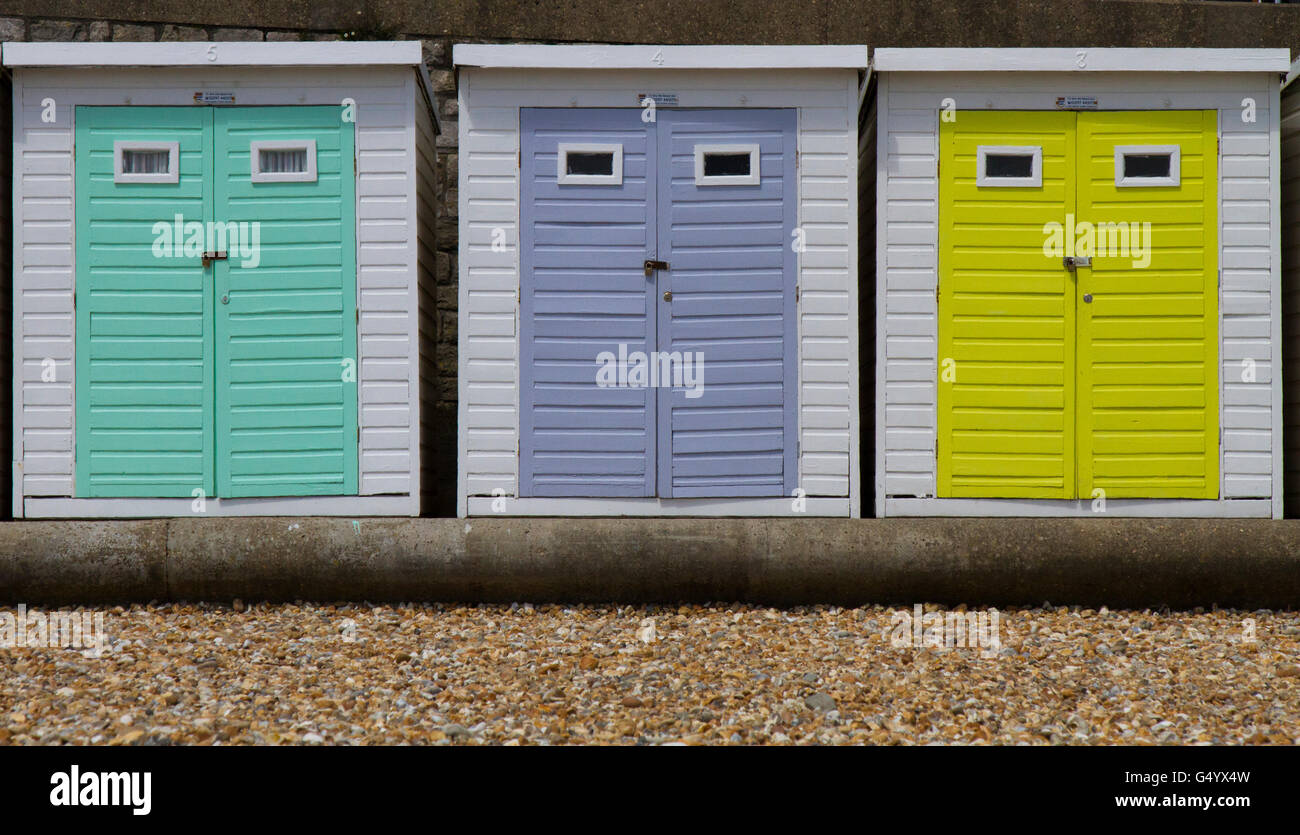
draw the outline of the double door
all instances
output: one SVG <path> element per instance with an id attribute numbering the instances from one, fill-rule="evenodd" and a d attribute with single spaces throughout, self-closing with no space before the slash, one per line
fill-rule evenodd
<path id="1" fill-rule="evenodd" d="M 1219 491 L 1217 251 L 1217 124 L 1215 111 L 1143 112 L 962 112 L 940 126 L 937 464 L 939 497 L 1145 498 L 1217 498 Z"/>
<path id="2" fill-rule="evenodd" d="M 797 485 L 795 304 L 796 300 L 796 118 L 794 110 L 560 109 L 530 108 L 521 110 L 521 293 L 520 496 L 571 497 L 739 497 L 788 495 Z"/>
<path id="3" fill-rule="evenodd" d="M 75 114 L 76 322 L 76 495 L 94 497 L 272 496 L 355 494 L 358 489 L 354 130 L 335 107 L 194 107 L 78 107 Z"/>

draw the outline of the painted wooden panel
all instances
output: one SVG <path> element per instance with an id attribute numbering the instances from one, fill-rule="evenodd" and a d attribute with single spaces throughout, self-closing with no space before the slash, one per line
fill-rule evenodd
<path id="1" fill-rule="evenodd" d="M 233 226 L 244 238 L 225 260 L 214 261 L 217 494 L 226 497 L 356 494 L 357 488 L 356 264 L 354 227 L 354 132 L 352 123 L 341 120 L 338 107 L 215 108 L 214 112 L 213 221 Z M 315 179 L 307 181 L 254 182 L 251 175 L 255 142 L 312 142 L 303 152 L 304 170 L 314 158 Z M 371 454 L 368 462 L 374 471 L 402 470 L 398 458 Z"/>
<path id="2" fill-rule="evenodd" d="M 211 216 L 212 120 L 209 108 L 77 108 L 77 215 L 76 480 L 78 497 L 183 497 L 214 494 L 211 291 L 207 270 L 200 259 L 202 241 L 187 251 L 187 222 L 201 224 Z M 121 142 L 178 142 L 176 183 L 114 182 L 114 145 Z"/>
<path id="3" fill-rule="evenodd" d="M 654 231 L 656 150 L 654 125 L 643 123 L 639 109 L 527 109 L 521 111 L 522 141 L 520 391 L 520 495 L 525 496 L 652 496 L 655 490 L 655 388 L 597 376 L 602 357 L 628 371 L 631 354 L 654 352 L 656 308 L 643 262 L 658 257 Z M 612 184 L 560 183 L 560 144 L 595 143 L 619 148 L 608 160 L 618 182 Z M 509 338 L 513 329 L 495 331 L 482 318 L 476 332 Z"/>
<path id="4" fill-rule="evenodd" d="M 1077 221 L 1097 231 L 1092 265 L 1077 270 L 1078 293 L 1085 303 L 1078 305 L 1078 498 L 1092 498 L 1096 489 L 1108 498 L 1217 498 L 1219 494 L 1217 247 L 1216 113 L 1212 111 L 1085 113 L 1078 114 Z M 1179 147 L 1179 185 L 1116 186 L 1116 146 Z M 1229 455 L 1223 465 L 1236 472 L 1250 471 Z M 1267 388 L 1257 387 L 1258 394 L 1267 399 Z"/>
<path id="5" fill-rule="evenodd" d="M 794 248 L 796 112 L 789 110 L 705 110 L 662 112 L 658 119 L 658 252 L 671 268 L 658 274 L 653 293 L 658 309 L 658 351 L 682 357 L 684 370 L 704 372 L 697 383 L 658 388 L 659 495 L 664 497 L 787 496 L 797 485 L 795 266 Z M 758 146 L 758 183 L 739 185 L 700 184 L 696 175 L 697 146 L 740 148 Z"/>
<path id="6" fill-rule="evenodd" d="M 1073 281 L 1060 260 L 1044 256 L 1045 226 L 1062 222 L 1074 205 L 1074 114 L 1050 112 L 975 112 L 940 125 L 938 395 L 938 495 L 942 497 L 1002 497 L 1073 498 L 1075 491 L 1074 423 L 1075 322 Z M 1037 148 L 1041 154 L 1041 187 L 978 186 L 979 146 L 1016 146 Z M 935 401 L 931 386 L 910 382 L 890 402 L 908 402 L 921 406 Z M 887 462 L 912 471 L 925 467 L 925 458 L 891 451 Z"/>

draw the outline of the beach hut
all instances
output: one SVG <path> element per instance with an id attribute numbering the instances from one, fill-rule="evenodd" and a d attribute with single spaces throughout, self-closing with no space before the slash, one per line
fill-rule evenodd
<path id="1" fill-rule="evenodd" d="M 13 76 L 13 505 L 15 517 L 89 517 L 221 515 L 417 515 L 421 502 L 420 427 L 430 405 L 421 396 L 420 351 L 435 338 L 420 322 L 431 321 L 435 115 L 419 42 L 205 43 L 4 43 L 0 59 Z"/>
<path id="2" fill-rule="evenodd" d="M 857 117 L 868 56 L 865 46 L 706 46 L 482 45 L 455 45 L 459 103 L 459 514 L 464 515 L 859 515 L 861 498 L 858 447 Z"/>
<path id="3" fill-rule="evenodd" d="M 1290 63 L 1286 49 L 899 49 L 878 49 L 873 57 L 876 148 L 874 493 L 876 515 L 1073 516 L 1280 516 L 1282 505 L 1282 432 L 1279 81 Z"/>

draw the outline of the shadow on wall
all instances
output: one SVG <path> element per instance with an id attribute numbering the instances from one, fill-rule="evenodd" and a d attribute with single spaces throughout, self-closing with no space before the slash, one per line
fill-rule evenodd
<path id="1" fill-rule="evenodd" d="M 860 465 L 863 518 L 875 516 L 876 396 L 876 175 L 876 97 L 874 89 L 868 89 L 866 100 L 868 104 L 859 113 L 859 224 L 858 231 L 859 289 L 859 356 Z"/>
<path id="2" fill-rule="evenodd" d="M 13 388 L 10 376 L 12 365 L 12 159 L 7 140 L 12 134 L 12 80 L 6 71 L 0 74 L 0 137 L 4 137 L 6 146 L 0 156 L 0 376 L 5 382 L 0 388 L 0 447 L 9 455 L 13 449 L 12 426 L 12 398 Z M 0 475 L 0 519 L 12 519 L 12 473 Z"/>

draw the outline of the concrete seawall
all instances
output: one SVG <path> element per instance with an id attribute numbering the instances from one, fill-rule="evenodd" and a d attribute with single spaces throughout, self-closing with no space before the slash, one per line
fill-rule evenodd
<path id="1" fill-rule="evenodd" d="M 46 605 L 161 600 L 380 600 L 624 602 L 739 601 L 779 605 L 937 602 L 1000 605 L 1043 603 L 1147 607 L 1295 608 L 1300 605 L 1300 521 L 1097 519 L 909 519 L 905 520 L 675 519 L 402 519 L 247 518 L 53 522 L 18 521 L 0 524 L 0 604 Z"/>

